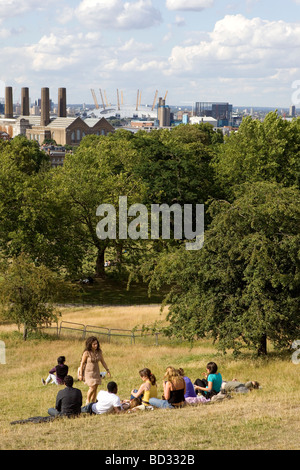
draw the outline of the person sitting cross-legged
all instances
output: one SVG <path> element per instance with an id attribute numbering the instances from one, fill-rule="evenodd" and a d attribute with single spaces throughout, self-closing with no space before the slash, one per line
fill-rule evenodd
<path id="1" fill-rule="evenodd" d="M 149 404 L 154 407 L 159 408 L 168 408 L 172 409 L 181 407 L 185 405 L 185 398 L 184 396 L 186 392 L 186 384 L 183 377 L 179 374 L 178 370 L 170 366 L 166 368 L 166 372 L 164 376 L 163 387 L 164 394 L 162 399 L 154 398 L 154 397 L 149 399 Z"/>
<path id="2" fill-rule="evenodd" d="M 48 410 L 48 414 L 55 417 L 60 416 L 68 416 L 68 417 L 80 415 L 81 411 L 82 401 L 82 392 L 78 389 L 73 387 L 73 376 L 67 375 L 64 379 L 64 384 L 66 387 L 58 392 L 56 399 L 56 403 L 55 408 L 51 408 Z"/>

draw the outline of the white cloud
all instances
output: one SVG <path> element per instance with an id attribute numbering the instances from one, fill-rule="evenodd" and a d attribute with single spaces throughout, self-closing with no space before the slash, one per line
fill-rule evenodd
<path id="1" fill-rule="evenodd" d="M 1 39 L 5 39 L 11 36 L 11 30 L 7 29 L 0 29 L 0 37 Z"/>
<path id="2" fill-rule="evenodd" d="M 124 86 L 124 79 L 130 83 L 129 88 L 135 87 L 134 83 L 138 74 L 145 74 L 141 80 L 141 82 L 145 88 L 148 80 L 153 87 L 153 72 L 160 70 L 166 66 L 166 61 L 161 61 L 154 55 L 153 44 L 140 42 L 132 38 L 123 44 L 119 42 L 119 46 L 104 47 L 102 34 L 95 31 L 90 31 L 83 33 L 74 32 L 69 30 L 57 30 L 42 36 L 37 42 L 19 47 L 8 46 L 1 49 L 1 62 L 5 64 L 5 70 L 1 70 L 0 79 L 8 83 L 18 83 L 23 86 L 29 86 L 32 94 L 39 96 L 41 86 L 48 86 L 54 88 L 58 86 L 67 86 L 69 92 L 78 94 L 78 90 L 83 90 L 84 94 L 88 93 L 87 99 L 91 99 L 90 88 L 94 88 L 98 94 L 98 88 L 111 88 L 115 89 Z M 57 91 L 53 91 L 54 99 Z"/>
<path id="3" fill-rule="evenodd" d="M 277 69 L 294 67 L 300 52 L 300 24 L 281 21 L 269 21 L 258 18 L 249 19 L 241 15 L 228 15 L 215 24 L 214 30 L 198 43 L 193 45 L 184 47 L 180 46 L 174 47 L 169 59 L 170 73 L 181 72 L 199 73 L 203 76 L 221 76 L 230 77 L 239 76 L 243 77 L 260 76 L 269 76 L 271 71 L 275 72 Z"/>
<path id="4" fill-rule="evenodd" d="M 121 29 L 125 30 L 130 29 L 144 29 L 161 23 L 162 19 L 160 11 L 154 7 L 151 0 L 140 0 L 123 2 L 123 0 L 82 0 L 75 12 L 76 15 L 79 21 L 89 27 L 106 29 L 110 28 L 115 29 Z"/>
<path id="5" fill-rule="evenodd" d="M 123 52 L 138 53 L 143 52 L 141 53 L 152 51 L 154 46 L 150 43 L 142 43 L 137 41 L 133 38 L 131 38 L 118 48 L 119 51 Z"/>
<path id="6" fill-rule="evenodd" d="M 69 22 L 73 19 L 74 15 L 74 9 L 70 7 L 66 6 L 66 7 L 61 8 L 58 10 L 57 11 L 57 19 L 58 23 L 63 24 L 65 24 Z"/>
<path id="7" fill-rule="evenodd" d="M 162 20 L 161 16 L 160 11 L 153 7 L 151 0 L 139 0 L 135 2 L 125 2 L 123 10 L 120 14 L 117 19 L 118 24 L 121 29 L 129 29 L 133 28 L 140 29 L 153 26 L 160 23 Z"/>
<path id="8" fill-rule="evenodd" d="M 17 48 L 11 47 L 4 47 L 1 51 L 2 62 L 6 64 L 6 68 L 5 72 L 8 77 L 13 77 L 17 82 L 20 74 L 29 76 L 36 73 L 47 74 L 48 71 L 54 71 L 69 70 L 70 66 L 79 67 L 84 67 L 85 63 L 94 60 L 94 48 L 101 48 L 100 33 L 82 33 L 74 34 L 61 31 L 59 34 L 51 33 L 42 37 L 37 43 Z"/>
<path id="9" fill-rule="evenodd" d="M 5 19 L 14 17 L 19 16 L 34 10 L 43 10 L 49 7 L 51 3 L 57 2 L 57 0 L 48 0 L 46 6 L 39 0 L 0 0 L 0 21 Z"/>
<path id="10" fill-rule="evenodd" d="M 119 64 L 117 68 L 121 71 L 124 72 L 146 72 L 156 70 L 163 70 L 165 67 L 165 63 L 162 61 L 154 60 L 148 61 L 146 62 L 136 58 L 135 58 L 130 61 L 123 64 Z"/>
<path id="11" fill-rule="evenodd" d="M 170 10 L 191 11 L 201 11 L 207 8 L 209 8 L 213 6 L 214 2 L 214 0 L 166 0 L 166 7 Z"/>
<path id="12" fill-rule="evenodd" d="M 179 16 L 180 15 L 176 15 L 175 22 L 176 26 L 180 27 L 185 26 L 186 23 L 184 18 Z"/>
<path id="13" fill-rule="evenodd" d="M 95 32 L 79 33 L 75 34 L 64 32 L 58 34 L 52 33 L 46 37 L 46 35 L 41 38 L 38 43 L 30 46 L 24 47 L 24 52 L 31 60 L 33 71 L 57 70 L 66 69 L 73 65 L 79 66 L 77 65 L 83 66 L 85 62 L 91 60 L 94 55 L 97 54 L 96 50 L 101 48 L 100 37 L 101 37 L 100 33 Z"/>

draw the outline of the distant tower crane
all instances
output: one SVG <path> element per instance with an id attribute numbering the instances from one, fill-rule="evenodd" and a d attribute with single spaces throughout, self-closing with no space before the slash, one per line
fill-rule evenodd
<path id="1" fill-rule="evenodd" d="M 105 101 L 108 108 L 108 106 L 109 106 L 107 98 L 106 91 L 104 90 Z"/>
<path id="2" fill-rule="evenodd" d="M 138 111 L 139 99 L 139 91 L 138 89 L 137 94 L 136 109 L 136 111 Z"/>
<path id="3" fill-rule="evenodd" d="M 117 88 L 117 96 L 118 110 L 120 110 L 120 104 L 119 95 L 119 91 Z"/>
<path id="4" fill-rule="evenodd" d="M 156 91 L 153 103 L 152 110 L 153 112 L 156 103 L 158 92 L 158 90 L 156 90 Z"/>
<path id="5" fill-rule="evenodd" d="M 91 89 L 91 91 L 95 105 L 96 109 L 99 109 L 99 105 L 97 101 L 96 95 L 94 89 Z"/>
<path id="6" fill-rule="evenodd" d="M 168 94 L 168 90 L 167 89 L 165 96 L 164 95 L 164 100 L 166 100 Z"/>
<path id="7" fill-rule="evenodd" d="M 99 92 L 100 90 L 100 94 L 103 108 L 105 111 L 105 105 L 103 97 L 102 91 L 100 88 Z"/>

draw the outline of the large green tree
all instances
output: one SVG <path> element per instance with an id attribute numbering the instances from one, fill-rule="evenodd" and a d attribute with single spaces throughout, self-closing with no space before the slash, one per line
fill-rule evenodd
<path id="1" fill-rule="evenodd" d="M 101 219 L 97 215 L 97 207 L 104 204 L 111 204 L 116 210 L 118 214 L 119 197 L 127 196 L 129 205 L 140 201 L 143 184 L 134 174 L 132 168 L 137 154 L 130 145 L 131 133 L 122 131 L 108 136 L 89 136 L 84 139 L 74 155 L 68 156 L 65 160 L 63 168 L 55 174 L 56 197 L 60 199 L 69 215 L 71 222 L 67 228 L 69 236 L 84 254 L 83 258 L 93 264 L 96 277 L 101 277 L 105 276 L 104 263 L 105 252 L 108 247 L 112 247 L 120 254 L 123 248 L 131 240 L 125 240 L 121 245 L 118 235 L 114 238 L 99 239 L 96 229 L 98 223 Z"/>
<path id="2" fill-rule="evenodd" d="M 142 131 L 138 132 L 132 142 L 139 156 L 138 163 L 135 168 L 135 172 L 141 177 L 147 187 L 144 195 L 146 204 L 157 203 L 166 203 L 170 205 L 175 202 L 182 204 L 189 204 L 203 203 L 216 194 L 217 189 L 214 184 L 214 171 L 211 165 L 212 159 L 216 156 L 217 150 L 223 141 L 222 134 L 214 132 L 212 126 L 203 124 L 199 125 L 181 125 L 171 130 L 159 130 L 149 133 Z"/>
<path id="3" fill-rule="evenodd" d="M 0 296 L 1 314 L 6 318 L 15 323 L 19 326 L 23 325 L 23 339 L 26 340 L 30 331 L 35 330 L 39 327 L 48 325 L 57 320 L 59 314 L 55 304 L 61 294 L 63 285 L 62 281 L 53 272 L 43 265 L 37 265 L 26 255 L 22 253 L 20 255 L 12 258 L 8 262 L 1 262 Z"/>
<path id="4" fill-rule="evenodd" d="M 73 222 L 64 199 L 57 193 L 56 170 L 51 169 L 48 156 L 41 151 L 37 143 L 20 136 L 9 142 L 0 143 L 0 248 L 3 256 L 9 257 L 16 256 L 23 252 L 27 253 L 34 260 L 58 271 L 75 272 L 84 254 L 82 249 L 70 235 Z"/>
<path id="5" fill-rule="evenodd" d="M 225 145 L 221 146 L 213 161 L 213 166 L 215 170 L 217 183 L 227 196 L 232 198 L 234 188 L 245 182 L 270 181 L 281 183 L 285 186 L 297 185 L 300 189 L 300 118 L 289 121 L 282 118 L 275 112 L 270 112 L 262 122 L 248 117 L 243 120 L 238 132 L 233 133 L 225 140 Z"/>
<path id="6" fill-rule="evenodd" d="M 210 335 L 224 351 L 232 348 L 236 352 L 245 346 L 255 349 L 258 354 L 267 354 L 267 340 L 279 348 L 285 347 L 300 336 L 300 195 L 298 188 L 285 188 L 276 183 L 261 182 L 243 185 L 235 195 L 234 202 L 216 201 L 210 207 L 212 222 L 205 234 L 205 241 L 203 249 L 197 252 L 178 251 L 171 255 L 162 257 L 152 278 L 151 287 L 156 287 L 167 282 L 172 286 L 166 301 L 170 306 L 169 314 L 170 326 L 167 330 L 168 334 L 191 340 Z"/>
<path id="7" fill-rule="evenodd" d="M 24 193 L 26 189 L 34 186 L 34 181 L 38 174 L 45 172 L 49 169 L 49 157 L 43 152 L 41 152 L 37 143 L 28 141 L 25 137 L 18 137 L 8 142 L 0 142 L 0 248 L 2 252 L 8 255 L 13 255 L 20 252 L 24 230 L 26 231 L 26 227 L 22 221 L 22 213 L 24 205 Z M 29 213 L 33 205 L 33 201 L 29 200 L 27 209 Z"/>
<path id="8" fill-rule="evenodd" d="M 205 204 L 209 199 L 221 195 L 215 183 L 214 170 L 211 163 L 223 141 L 223 136 L 220 131 L 215 132 L 211 125 L 201 124 L 199 125 L 181 125 L 171 130 L 162 129 L 151 132 L 139 131 L 130 142 L 138 154 L 137 162 L 134 168 L 134 172 L 143 182 L 145 189 L 142 202 L 151 210 L 151 204 L 166 204 L 170 207 L 174 204 L 179 204 L 183 212 L 184 204 L 191 204 L 193 208 L 193 225 L 195 229 L 195 205 L 200 204 Z M 147 243 L 148 250 L 138 251 L 139 256 L 131 270 L 132 276 L 136 278 L 143 276 L 147 281 L 155 266 L 160 253 L 176 251 L 184 242 L 180 240 L 175 240 L 173 236 L 173 218 L 171 213 L 170 223 L 171 227 L 171 235 L 170 240 L 158 239 Z M 206 222 L 210 222 L 207 217 Z"/>

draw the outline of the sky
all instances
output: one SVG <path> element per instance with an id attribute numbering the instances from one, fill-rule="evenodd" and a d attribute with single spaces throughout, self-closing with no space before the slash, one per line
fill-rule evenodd
<path id="1" fill-rule="evenodd" d="M 31 101 L 39 99 L 41 87 L 50 87 L 50 97 L 56 104 L 58 87 L 66 87 L 68 104 L 93 103 L 91 89 L 95 90 L 97 98 L 101 105 L 99 89 L 105 90 L 109 102 L 117 103 L 117 88 L 123 95 L 125 104 L 136 104 L 137 90 L 142 94 L 141 103 L 152 105 L 156 90 L 163 98 L 167 92 L 167 104 L 180 106 L 191 105 L 197 101 L 224 101 L 239 107 L 288 107 L 292 104 L 296 104 L 300 87 L 300 0 L 98 0 L 48 0 L 44 3 L 39 0 L 0 0 L 0 98 L 5 86 L 13 86 L 14 102 L 20 101 L 21 87 L 29 87 Z"/>

